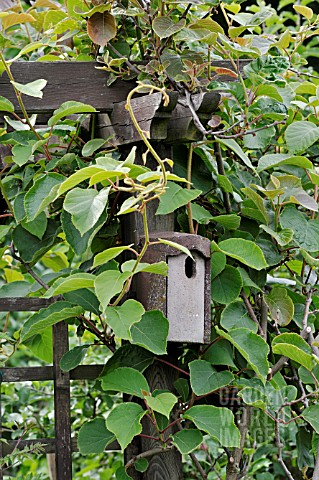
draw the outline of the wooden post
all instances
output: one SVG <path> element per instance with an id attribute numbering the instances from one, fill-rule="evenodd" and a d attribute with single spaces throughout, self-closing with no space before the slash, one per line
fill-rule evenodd
<path id="1" fill-rule="evenodd" d="M 129 472 L 130 476 L 135 480 L 180 480 L 183 478 L 182 469 L 182 457 L 178 451 L 175 449 L 168 452 L 155 455 L 149 459 L 149 467 L 145 473 L 140 473 L 131 468 Z M 172 390 L 174 382 L 178 376 L 177 372 L 173 369 L 157 361 L 144 372 L 144 374 L 152 391 L 156 389 L 166 390 Z M 147 207 L 148 223 L 150 233 L 169 231 L 174 231 L 174 214 L 155 216 L 158 205 L 158 201 L 154 201 L 149 203 Z M 138 244 L 140 239 L 144 235 L 143 224 L 140 214 L 130 214 L 123 217 L 123 243 L 133 243 Z M 154 448 L 160 445 L 160 442 L 145 438 L 137 437 L 126 450 L 124 456 L 126 462 L 134 456 L 138 454 Z M 172 158 L 172 147 L 159 143 L 154 146 L 161 158 Z M 147 419 L 142 419 L 143 433 L 152 436 L 156 435 L 157 432 Z M 170 343 L 168 349 L 168 357 L 172 363 L 176 362 L 176 344 Z M 153 169 L 152 161 L 146 165 Z M 167 435 L 174 432 L 167 431 Z"/>
<path id="2" fill-rule="evenodd" d="M 59 480 L 72 480 L 72 454 L 71 437 L 70 414 L 70 377 L 69 373 L 62 372 L 59 366 L 60 361 L 62 357 L 69 349 L 68 336 L 68 326 L 65 322 L 61 322 L 53 326 L 53 360 L 54 384 L 55 427 L 56 449 L 55 455 L 56 475 Z"/>

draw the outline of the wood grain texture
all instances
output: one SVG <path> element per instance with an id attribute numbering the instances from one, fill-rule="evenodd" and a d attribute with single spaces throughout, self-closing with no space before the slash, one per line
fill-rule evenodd
<path id="1" fill-rule="evenodd" d="M 5 367 L 0 369 L 3 376 L 3 382 L 8 383 L 31 381 L 49 381 L 54 379 L 54 373 L 53 366 L 41 366 L 37 367 L 25 367 L 21 368 L 15 367 Z M 70 371 L 70 380 L 95 380 L 99 376 L 105 365 L 81 365 Z"/>
<path id="2" fill-rule="evenodd" d="M 59 366 L 62 356 L 69 350 L 68 339 L 68 327 L 65 322 L 61 322 L 53 326 L 53 362 L 54 384 L 54 401 L 55 415 L 56 461 L 56 469 L 58 480 L 72 480 L 72 459 L 71 436 L 70 413 L 70 374 L 62 371 Z"/>
<path id="3" fill-rule="evenodd" d="M 11 71 L 15 80 L 20 83 L 27 83 L 41 78 L 47 80 L 47 84 L 43 91 L 43 99 L 34 98 L 24 95 L 23 98 L 28 113 L 40 113 L 51 112 L 60 106 L 63 102 L 72 100 L 78 101 L 92 105 L 100 112 L 107 112 L 113 110 L 113 104 L 125 100 L 129 91 L 135 86 L 134 82 L 130 82 L 118 80 L 109 87 L 106 86 L 107 72 L 96 69 L 97 64 L 93 62 L 57 62 L 17 62 L 11 65 Z M 1 95 L 11 100 L 19 112 L 19 107 L 12 86 L 5 72 L 0 78 L 0 87 Z"/>
<path id="4" fill-rule="evenodd" d="M 8 312 L 13 311 L 37 311 L 41 309 L 41 308 L 45 308 L 54 303 L 60 299 L 59 297 L 53 297 L 49 299 L 40 298 L 34 297 L 11 297 L 7 298 L 0 298 L 0 311 Z"/>

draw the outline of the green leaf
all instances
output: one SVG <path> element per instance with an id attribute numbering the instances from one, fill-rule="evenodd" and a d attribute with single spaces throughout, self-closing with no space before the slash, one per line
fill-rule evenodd
<path id="1" fill-rule="evenodd" d="M 238 143 L 233 139 L 227 139 L 215 138 L 217 139 L 215 140 L 224 145 L 231 150 L 242 160 L 244 164 L 252 170 L 254 171 L 254 168 L 249 158 L 244 152 Z"/>
<path id="2" fill-rule="evenodd" d="M 163 392 L 165 393 L 160 393 L 155 396 L 154 395 L 150 396 L 145 396 L 145 400 L 148 405 L 152 410 L 157 412 L 169 418 L 172 408 L 176 404 L 178 400 L 176 396 L 169 392 Z"/>
<path id="3" fill-rule="evenodd" d="M 73 224 L 71 219 L 71 215 L 63 209 L 61 216 L 61 221 L 62 227 L 66 237 L 67 241 L 73 250 L 77 255 L 81 255 L 86 252 L 89 248 L 95 236 L 104 224 L 106 220 L 106 212 L 103 213 L 94 227 L 87 232 L 82 236 Z M 89 251 L 90 255 L 92 253 Z"/>
<path id="4" fill-rule="evenodd" d="M 141 406 L 135 403 L 123 403 L 116 406 L 109 414 L 106 421 L 106 425 L 109 430 L 115 434 L 118 441 L 121 446 L 122 450 L 124 450 L 136 435 L 142 432 L 142 427 L 140 421 L 146 412 L 142 408 Z"/>
<path id="5" fill-rule="evenodd" d="M 31 337 L 27 340 L 23 342 L 32 353 L 37 357 L 49 364 L 53 362 L 52 327 L 47 327 L 49 328 L 44 328 L 41 332 Z"/>
<path id="6" fill-rule="evenodd" d="M 135 471 L 136 470 L 140 472 L 145 472 L 147 469 L 149 465 L 149 463 L 147 459 L 145 458 L 139 458 L 134 464 Z"/>
<path id="7" fill-rule="evenodd" d="M 38 79 L 34 81 L 26 84 L 22 84 L 14 81 L 10 81 L 16 89 L 20 92 L 26 95 L 38 98 L 43 98 L 43 94 L 42 89 L 46 86 L 47 82 L 47 80 L 43 79 Z"/>
<path id="8" fill-rule="evenodd" d="M 100 376 L 104 376 L 105 374 L 114 370 L 120 367 L 130 367 L 142 372 L 149 366 L 153 363 L 155 355 L 143 348 L 138 346 L 139 345 L 126 344 L 117 349 L 113 355 L 109 359 L 101 372 Z"/>
<path id="9" fill-rule="evenodd" d="M 78 436 L 78 444 L 79 450 L 82 455 L 93 454 L 99 454 L 104 452 L 106 446 L 115 440 L 115 435 L 106 428 L 106 423 L 104 419 L 100 417 L 96 417 L 96 418 L 92 420 L 87 422 L 80 428 Z"/>
<path id="10" fill-rule="evenodd" d="M 258 163 L 257 172 L 259 173 L 262 171 L 282 165 L 292 165 L 303 168 L 312 170 L 313 166 L 312 162 L 303 156 L 292 156 L 288 154 L 266 154 L 259 159 Z"/>
<path id="11" fill-rule="evenodd" d="M 131 276 L 131 272 L 126 272 L 122 273 L 118 271 L 114 270 L 105 271 L 96 277 L 94 286 L 95 288 L 96 294 L 101 303 L 104 312 L 105 311 L 112 298 L 117 294 L 120 293 L 127 279 Z"/>
<path id="12" fill-rule="evenodd" d="M 0 286 L 0 298 L 21 297 L 26 297 L 32 290 L 32 284 L 26 281 L 14 281 L 9 283 Z"/>
<path id="13" fill-rule="evenodd" d="M 280 221 L 282 228 L 287 228 L 291 229 L 294 233 L 294 239 L 297 245 L 309 252 L 317 252 L 319 249 L 319 220 L 313 220 L 309 219 L 301 212 L 293 207 L 288 207 L 283 210 L 280 216 Z"/>
<path id="14" fill-rule="evenodd" d="M 128 475 L 124 466 L 122 466 L 116 470 L 116 472 L 115 476 L 116 480 L 132 480 L 132 477 Z"/>
<path id="15" fill-rule="evenodd" d="M 231 372 L 227 371 L 223 371 L 219 372 L 208 362 L 204 360 L 195 360 L 189 363 L 190 373 L 190 380 L 192 389 L 197 396 L 205 395 L 217 390 L 229 384 L 234 380 L 234 376 Z"/>
<path id="16" fill-rule="evenodd" d="M 218 275 L 212 280 L 211 287 L 212 300 L 219 303 L 224 304 L 228 304 L 236 300 L 240 293 L 242 286 L 242 280 L 241 276 L 239 272 L 236 268 L 226 265 L 225 269 Z"/>
<path id="17" fill-rule="evenodd" d="M 53 126 L 61 119 L 66 116 L 83 113 L 92 113 L 97 112 L 95 108 L 89 105 L 85 104 L 81 102 L 73 101 L 68 101 L 63 103 L 60 107 L 53 112 L 53 116 L 49 119 L 48 124 L 49 128 Z"/>
<path id="18" fill-rule="evenodd" d="M 106 374 L 105 376 L 101 377 L 102 385 L 103 390 L 108 391 L 113 391 L 120 392 L 135 396 L 142 398 L 150 392 L 148 384 L 144 376 L 137 370 L 133 368 L 125 367 L 121 367 Z"/>
<path id="19" fill-rule="evenodd" d="M 62 371 L 68 372 L 78 366 L 82 361 L 85 357 L 87 350 L 89 347 L 89 345 L 80 345 L 82 346 L 77 346 L 65 353 L 62 357 L 60 361 L 60 367 Z"/>
<path id="20" fill-rule="evenodd" d="M 288 244 L 292 240 L 293 236 L 294 233 L 292 229 L 286 228 L 278 232 L 276 232 L 269 227 L 265 225 L 260 225 L 260 228 L 273 237 L 277 242 L 280 246 L 284 246 Z"/>
<path id="21" fill-rule="evenodd" d="M 19 252 L 22 259 L 27 263 L 31 263 L 42 257 L 54 244 L 56 241 L 57 236 L 59 232 L 59 224 L 53 220 L 49 219 L 46 231 L 41 240 L 40 240 L 35 236 L 31 234 L 20 225 L 17 226 L 13 231 L 12 237 L 15 247 Z"/>
<path id="22" fill-rule="evenodd" d="M 0 111 L 5 112 L 13 113 L 14 111 L 14 106 L 11 101 L 2 96 L 0 96 Z"/>
<path id="23" fill-rule="evenodd" d="M 282 287 L 274 287 L 271 291 L 264 299 L 269 308 L 272 319 L 281 326 L 287 326 L 293 318 L 294 314 L 294 305 L 293 300 L 289 297 L 286 289 Z"/>
<path id="24" fill-rule="evenodd" d="M 239 300 L 227 305 L 221 314 L 221 318 L 220 323 L 223 328 L 228 331 L 233 328 L 243 327 L 257 333 L 258 327 L 256 323 L 250 318 L 243 302 Z"/>
<path id="25" fill-rule="evenodd" d="M 81 288 L 94 288 L 94 281 L 96 277 L 94 275 L 82 272 L 84 273 L 78 273 L 71 275 L 67 277 L 58 278 L 44 295 L 44 298 L 49 298 L 53 296 L 80 289 Z"/>
<path id="26" fill-rule="evenodd" d="M 123 251 L 130 250 L 133 244 L 132 244 L 128 246 L 115 247 L 111 248 L 110 248 L 99 253 L 95 256 L 93 264 L 93 268 L 94 268 L 103 264 L 104 264 L 120 255 Z"/>
<path id="27" fill-rule="evenodd" d="M 157 274 L 165 276 L 169 275 L 168 274 L 168 266 L 166 262 L 162 261 L 150 264 L 148 263 L 142 263 L 144 262 L 139 263 L 137 267 L 136 266 L 136 261 L 134 260 L 129 260 L 121 265 L 121 268 L 123 272 L 130 272 L 134 274 L 141 272 Z"/>
<path id="28" fill-rule="evenodd" d="M 261 217 L 261 221 L 267 224 L 269 223 L 269 217 L 267 211 L 265 207 L 263 198 L 256 192 L 250 188 L 246 187 L 241 189 L 244 194 L 252 201 L 258 210 L 258 213 Z"/>
<path id="29" fill-rule="evenodd" d="M 227 215 L 220 215 L 213 217 L 213 221 L 217 222 L 218 223 L 228 230 L 235 230 L 239 228 L 241 222 L 241 218 L 238 215 L 234 214 L 229 214 Z"/>
<path id="30" fill-rule="evenodd" d="M 223 365 L 223 366 L 227 365 L 236 368 L 234 361 L 234 349 L 232 344 L 223 338 L 219 338 L 216 342 L 207 349 L 202 358 L 202 359 L 207 361 L 213 365 Z M 213 329 L 212 337 L 212 341 L 213 340 L 217 339 L 217 335 Z"/>
<path id="31" fill-rule="evenodd" d="M 185 25 L 186 23 L 185 19 L 180 20 L 179 22 L 175 23 L 173 21 L 170 17 L 166 16 L 159 16 L 154 19 L 152 23 L 152 27 L 157 36 L 161 39 L 169 37 L 180 31 Z"/>
<path id="32" fill-rule="evenodd" d="M 162 313 L 161 311 L 155 310 L 144 312 L 144 314 L 140 322 L 135 324 L 131 328 L 132 343 L 143 347 L 158 355 L 162 355 L 166 353 L 167 343 L 167 338 L 169 327 L 169 323 L 166 317 Z"/>
<path id="33" fill-rule="evenodd" d="M 30 317 L 28 319 L 24 324 L 21 331 L 20 338 L 22 342 L 26 341 L 33 336 L 39 333 L 46 328 L 54 325 L 59 322 L 68 318 L 72 318 L 77 316 L 83 313 L 82 307 L 74 306 L 67 302 L 61 301 L 53 304 L 46 308 L 41 309 Z"/>
<path id="34" fill-rule="evenodd" d="M 181 251 L 192 258 L 194 257 L 192 255 L 188 248 L 178 243 L 164 239 L 160 238 L 158 238 L 158 240 L 160 243 L 168 245 Z"/>
<path id="35" fill-rule="evenodd" d="M 172 436 L 172 442 L 175 447 L 179 450 L 181 454 L 185 455 L 190 453 L 197 449 L 203 441 L 203 436 L 200 430 L 194 429 L 185 429 L 178 432 Z"/>
<path id="36" fill-rule="evenodd" d="M 303 366 L 309 370 L 312 370 L 316 364 L 316 362 L 312 354 L 312 349 L 304 339 L 299 335 L 295 333 L 286 333 L 276 336 L 272 342 L 272 348 L 274 353 L 286 356 L 296 362 Z"/>
<path id="37" fill-rule="evenodd" d="M 17 165 L 22 166 L 26 164 L 28 162 L 33 160 L 34 158 L 32 145 L 33 147 L 33 141 L 29 142 L 28 141 L 28 145 L 22 145 L 18 144 L 13 147 L 12 150 L 13 160 Z"/>
<path id="38" fill-rule="evenodd" d="M 34 235 L 41 240 L 47 228 L 47 223 L 48 223 L 46 214 L 42 211 L 35 219 L 29 222 L 22 220 L 21 224 L 23 228 L 33 235 Z"/>
<path id="39" fill-rule="evenodd" d="M 202 193 L 200 190 L 194 189 L 191 190 L 183 188 L 177 184 L 172 182 L 167 182 L 167 188 L 165 194 L 160 196 L 159 206 L 157 210 L 156 215 L 165 215 L 170 213 L 176 210 L 180 207 L 185 205 L 190 202 L 196 198 Z"/>
<path id="40" fill-rule="evenodd" d="M 269 367 L 267 359 L 269 351 L 269 345 L 258 335 L 245 328 L 240 328 L 232 329 L 227 333 L 217 327 L 215 327 L 218 334 L 222 336 L 232 343 L 245 359 L 263 383 L 265 383 Z"/>
<path id="41" fill-rule="evenodd" d="M 309 121 L 295 121 L 288 126 L 285 133 L 285 139 L 290 153 L 293 154 L 303 153 L 304 152 L 319 139 L 319 128 L 313 123 Z"/>
<path id="42" fill-rule="evenodd" d="M 246 387 L 238 393 L 238 396 L 242 398 L 245 403 L 245 404 L 253 406 L 262 410 L 266 410 L 267 408 L 268 402 L 269 404 L 267 395 L 260 390 L 256 388 L 248 387 Z"/>
<path id="43" fill-rule="evenodd" d="M 174 386 L 181 399 L 182 402 L 186 402 L 189 396 L 189 385 L 187 380 L 183 378 L 180 378 L 174 382 Z"/>
<path id="44" fill-rule="evenodd" d="M 65 300 L 76 305 L 80 305 L 84 310 L 94 313 L 96 315 L 100 315 L 99 306 L 99 302 L 92 290 L 85 288 L 79 288 L 81 289 L 74 290 L 70 292 L 65 292 L 63 295 Z"/>
<path id="45" fill-rule="evenodd" d="M 301 416 L 310 424 L 317 434 L 319 434 L 319 406 L 317 403 L 316 405 L 312 405 L 306 408 L 303 412 Z"/>
<path id="46" fill-rule="evenodd" d="M 265 259 L 264 255 L 260 247 L 255 243 L 251 241 L 240 238 L 231 238 L 218 243 L 218 248 L 227 256 L 234 258 L 244 264 L 248 266 L 257 270 L 262 270 L 268 266 Z"/>
<path id="47" fill-rule="evenodd" d="M 197 428 L 204 431 L 215 439 L 224 447 L 238 447 L 240 443 L 240 433 L 237 427 L 235 426 L 233 413 L 227 408 L 210 406 L 211 405 L 200 405 L 192 407 L 184 413 L 183 417 L 192 421 L 193 421 Z"/>
<path id="48" fill-rule="evenodd" d="M 67 193 L 63 206 L 72 216 L 72 221 L 75 226 L 80 232 L 82 236 L 95 225 L 104 211 L 107 204 L 110 187 L 98 191 L 94 189 L 89 189 L 75 188 Z"/>
<path id="49" fill-rule="evenodd" d="M 55 173 L 46 173 L 35 181 L 33 186 L 28 190 L 25 196 L 24 203 L 24 207 L 27 215 L 28 221 L 34 220 L 39 214 L 42 211 L 52 202 L 57 198 L 57 192 L 58 186 L 65 180 L 65 176 Z"/>
<path id="50" fill-rule="evenodd" d="M 145 311 L 141 303 L 133 299 L 129 299 L 120 306 L 116 307 L 107 307 L 105 311 L 106 319 L 107 323 L 113 330 L 116 337 L 126 340 L 131 340 L 131 336 L 130 329 L 132 325 L 140 321 Z"/>
<path id="51" fill-rule="evenodd" d="M 103 146 L 107 141 L 106 139 L 100 138 L 95 138 L 91 140 L 90 140 L 83 146 L 82 150 L 82 154 L 84 157 L 88 157 L 92 155 L 92 154 Z"/>
<path id="52" fill-rule="evenodd" d="M 216 251 L 212 251 L 211 262 L 211 280 L 212 280 L 223 271 L 226 265 L 226 256 L 224 253 Z"/>
<path id="53" fill-rule="evenodd" d="M 192 215 L 193 219 L 197 222 L 204 225 L 208 223 L 212 220 L 214 219 L 210 212 L 203 207 L 199 205 L 192 203 L 191 205 Z"/>
<path id="54" fill-rule="evenodd" d="M 312 19 L 313 15 L 314 14 L 312 9 L 306 6 L 298 5 L 293 5 L 294 10 L 299 14 L 306 18 L 306 19 L 310 21 Z"/>

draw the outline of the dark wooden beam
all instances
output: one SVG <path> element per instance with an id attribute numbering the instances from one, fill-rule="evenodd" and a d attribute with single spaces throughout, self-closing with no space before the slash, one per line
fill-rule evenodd
<path id="1" fill-rule="evenodd" d="M 118 80 L 109 87 L 106 86 L 107 72 L 96 69 L 97 64 L 93 62 L 17 62 L 11 65 L 11 71 L 15 81 L 25 84 L 38 79 L 46 79 L 48 83 L 44 89 L 42 99 L 34 98 L 29 96 L 23 95 L 23 100 L 29 114 L 34 113 L 42 113 L 51 112 L 60 106 L 63 102 L 72 100 L 81 102 L 92 105 L 100 112 L 107 112 L 112 110 L 114 103 L 125 100 L 129 91 L 134 87 L 135 83 L 122 80 Z M 0 76 L 0 87 L 1 95 L 13 102 L 17 111 L 19 111 L 19 107 L 11 84 L 6 73 Z"/>
<path id="2" fill-rule="evenodd" d="M 13 311 L 37 311 L 41 309 L 41 308 L 45 308 L 54 303 L 60 299 L 60 297 L 53 297 L 49 299 L 40 298 L 36 297 L 11 297 L 7 298 L 0 298 L 0 311 L 8 312 Z"/>
<path id="3" fill-rule="evenodd" d="M 24 368 L 5 367 L 0 369 L 3 376 L 2 381 L 8 383 L 31 381 L 53 381 L 54 378 L 53 373 L 53 366 L 40 366 L 38 367 L 22 367 Z M 99 376 L 105 366 L 101 364 L 102 365 L 81 365 L 70 371 L 70 380 L 95 380 Z"/>

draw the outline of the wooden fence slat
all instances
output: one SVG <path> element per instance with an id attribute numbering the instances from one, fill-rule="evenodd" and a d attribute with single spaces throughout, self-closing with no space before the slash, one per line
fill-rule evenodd
<path id="1" fill-rule="evenodd" d="M 68 372 L 62 372 L 59 366 L 61 358 L 69 350 L 68 333 L 68 326 L 65 322 L 61 322 L 53 326 L 53 360 L 54 382 L 54 401 L 55 415 L 56 461 L 56 475 L 59 480 L 72 480 L 72 459 L 71 436 L 70 413 L 70 376 Z"/>
<path id="2" fill-rule="evenodd" d="M 49 299 L 40 298 L 36 297 L 12 297 L 8 298 L 0 298 L 0 311 L 36 311 L 42 309 L 40 308 L 45 308 L 54 303 L 60 299 L 60 297 L 53 297 Z"/>
<path id="3" fill-rule="evenodd" d="M 3 378 L 2 382 L 11 383 L 15 382 L 36 381 L 49 381 L 54 379 L 53 366 L 43 366 L 41 367 L 22 367 L 24 368 L 9 367 L 1 368 Z M 95 380 L 99 376 L 105 366 L 101 364 L 102 365 L 82 365 L 75 368 L 74 370 L 70 371 L 70 380 Z"/>
<path id="4" fill-rule="evenodd" d="M 59 107 L 63 102 L 72 100 L 82 102 L 94 106 L 99 112 L 107 112 L 112 110 L 114 102 L 125 100 L 129 92 L 134 86 L 134 82 L 118 80 L 109 87 L 106 86 L 107 72 L 96 69 L 97 64 L 94 62 L 17 62 L 11 65 L 11 71 L 15 80 L 24 84 L 41 78 L 47 80 L 47 84 L 43 91 L 43 99 L 24 96 L 23 100 L 29 114 L 36 113 L 44 113 L 51 112 Z M 20 111 L 12 86 L 5 72 L 0 78 L 0 87 L 1 95 L 7 98 L 15 105 L 16 111 Z"/>

